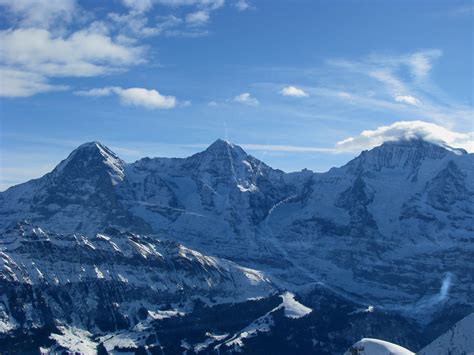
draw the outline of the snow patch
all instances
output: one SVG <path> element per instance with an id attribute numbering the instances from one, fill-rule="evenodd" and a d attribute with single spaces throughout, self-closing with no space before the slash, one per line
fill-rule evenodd
<path id="1" fill-rule="evenodd" d="M 94 268 L 96 275 L 98 279 L 103 279 L 105 278 L 104 275 L 97 266 L 94 266 Z"/>
<path id="2" fill-rule="evenodd" d="M 97 345 L 94 341 L 91 340 L 91 334 L 87 331 L 79 328 L 71 327 L 58 327 L 62 334 L 52 334 L 50 337 L 51 339 L 56 341 L 57 345 L 48 350 L 48 353 L 56 353 L 55 351 L 60 349 L 55 349 L 58 345 L 72 352 L 84 354 L 95 354 Z"/>
<path id="3" fill-rule="evenodd" d="M 295 300 L 295 294 L 288 292 L 283 293 L 285 294 L 280 295 L 283 301 L 280 307 L 284 307 L 284 313 L 286 317 L 295 319 L 300 318 L 312 312 L 311 308 L 307 307 Z"/>

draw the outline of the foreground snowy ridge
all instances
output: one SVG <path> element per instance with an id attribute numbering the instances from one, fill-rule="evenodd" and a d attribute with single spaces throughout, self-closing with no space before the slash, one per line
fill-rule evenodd
<path id="1" fill-rule="evenodd" d="M 355 354 L 360 355 L 416 355 L 407 349 L 395 344 L 378 339 L 364 338 L 353 345 L 344 355 L 351 355 Z"/>
<path id="2" fill-rule="evenodd" d="M 432 355 L 461 354 L 469 355 L 474 354 L 474 312 L 458 322 L 445 333 L 436 339 L 417 353 L 417 355 Z M 362 355 L 412 355 L 416 354 L 407 349 L 395 344 L 385 341 L 377 339 L 365 338 L 352 345 L 345 355 L 359 354 Z"/>

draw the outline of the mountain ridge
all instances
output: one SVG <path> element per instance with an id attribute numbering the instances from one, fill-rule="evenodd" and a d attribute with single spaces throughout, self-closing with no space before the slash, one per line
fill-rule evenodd
<path id="1" fill-rule="evenodd" d="M 368 289 L 361 281 L 368 276 L 377 278 L 374 268 L 389 262 L 398 264 L 400 276 L 408 277 L 406 296 L 409 303 L 426 296 L 425 289 L 434 294 L 448 269 L 438 271 L 438 277 L 415 288 L 412 272 L 394 261 L 404 257 L 415 258 L 414 250 L 424 253 L 444 252 L 459 253 L 461 245 L 469 251 L 473 248 L 467 235 L 472 230 L 474 189 L 472 164 L 474 155 L 417 139 L 385 143 L 361 154 L 343 166 L 324 173 L 301 172 L 287 173 L 272 168 L 248 154 L 240 146 L 218 139 L 206 149 L 187 158 L 144 158 L 132 163 L 125 163 L 109 149 L 97 142 L 85 143 L 75 150 L 48 175 L 0 193 L 0 228 L 22 218 L 61 233 L 81 232 L 92 234 L 111 226 L 134 232 L 151 234 L 177 240 L 195 249 L 260 269 L 270 270 L 275 277 L 297 284 L 322 279 L 338 287 L 349 283 L 362 296 Z M 375 294 L 363 296 L 389 303 L 401 296 L 400 292 L 379 278 L 371 281 L 385 286 Z M 335 243 L 333 251 L 327 247 Z"/>
<path id="2" fill-rule="evenodd" d="M 50 173 L 0 193 L 1 286 L 10 296 L 23 295 L 27 305 L 42 307 L 41 317 L 16 306 L 6 308 L 0 300 L 0 328 L 7 329 L 5 324 L 33 324 L 40 318 L 59 345 L 78 336 L 113 349 L 123 336 L 141 339 L 140 326 L 150 335 L 163 322 L 180 334 L 179 324 L 195 323 L 194 315 L 214 317 L 238 309 L 249 312 L 245 322 L 238 321 L 224 338 L 205 335 L 209 330 L 205 324 L 192 345 L 203 349 L 214 344 L 232 344 L 231 353 L 281 332 L 292 337 L 318 324 L 321 304 L 325 305 L 325 320 L 339 332 L 337 345 L 321 336 L 318 344 L 302 342 L 310 349 L 345 349 L 366 334 L 339 327 L 330 310 L 361 326 L 370 326 L 371 334 L 416 349 L 446 330 L 456 321 L 474 310 L 473 285 L 474 232 L 474 155 L 418 140 L 390 142 L 361 154 L 343 166 L 321 173 L 306 171 L 288 173 L 272 168 L 231 143 L 219 139 L 206 150 L 186 158 L 145 158 L 127 164 L 108 148 L 97 142 L 86 143 L 77 148 Z M 199 301 L 181 318 L 182 307 L 174 303 L 170 314 L 153 306 L 154 295 L 146 278 L 161 278 L 170 288 L 169 298 L 185 303 L 199 293 L 210 306 L 217 301 L 216 310 L 199 311 Z M 296 320 L 286 320 L 278 299 L 267 292 L 288 291 L 304 300 L 298 310 L 319 309 Z M 68 312 L 72 303 L 82 304 L 68 293 L 74 288 L 108 300 L 98 312 L 99 323 L 83 308 Z M 241 299 L 234 305 L 221 305 L 215 289 L 223 282 L 222 291 L 246 294 L 232 283 L 239 278 L 253 285 L 255 301 Z M 385 323 L 410 327 L 399 339 L 377 329 Z M 100 324 L 101 331 L 114 328 L 124 332 L 104 338 L 89 325 Z M 86 321 L 78 331 L 69 320 L 67 313 Z M 2 323 L 11 308 L 20 321 Z M 141 313 L 148 323 L 137 323 L 131 318 Z M 145 280 L 137 277 L 135 269 L 147 270 Z M 40 295 L 53 295 L 32 299 L 30 287 Z M 434 329 L 431 335 L 418 331 L 429 326 Z M 159 331 L 160 341 L 166 338 L 166 327 Z M 124 279 L 134 279 L 133 287 L 124 285 Z M 143 339 L 126 343 L 145 345 Z M 410 339 L 408 332 L 416 332 L 416 340 Z M 290 298 L 281 296 L 291 304 L 296 304 Z M 158 321 L 154 317 L 169 317 Z M 289 329 L 287 322 L 295 322 Z"/>

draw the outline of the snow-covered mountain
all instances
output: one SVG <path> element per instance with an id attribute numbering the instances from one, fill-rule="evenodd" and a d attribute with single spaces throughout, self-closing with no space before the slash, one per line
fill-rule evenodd
<path id="1" fill-rule="evenodd" d="M 72 297 L 68 291 L 85 298 L 85 292 L 104 300 L 108 319 L 120 313 L 128 323 L 137 310 L 123 303 L 145 302 L 161 306 L 179 296 L 183 302 L 197 296 L 212 298 L 216 302 L 234 297 L 243 302 L 249 297 L 267 296 L 277 289 L 288 289 L 296 294 L 308 284 L 322 285 L 333 298 L 337 295 L 348 302 L 414 319 L 423 326 L 432 324 L 437 330 L 422 336 L 416 346 L 425 344 L 449 328 L 453 323 L 474 310 L 474 206 L 474 154 L 420 140 L 389 142 L 361 154 L 344 166 L 320 174 L 308 170 L 289 174 L 273 169 L 230 142 L 218 140 L 204 151 L 187 158 L 146 158 L 127 164 L 109 149 L 98 142 L 86 143 L 75 150 L 50 173 L 0 193 L 0 223 L 2 250 L 2 279 L 11 295 L 22 294 L 27 304 L 46 304 L 46 313 L 39 315 L 25 308 L 18 311 L 27 327 L 46 320 L 51 313 L 65 325 L 80 321 L 88 327 L 97 325 L 93 317 L 80 309 L 81 299 Z M 59 293 L 79 308 L 68 319 L 68 308 L 58 301 Z M 365 334 L 353 333 L 339 344 L 345 348 Z M 37 300 L 45 285 L 56 296 Z M 14 314 L 4 300 L 3 321 Z M 4 330 L 18 323 L 4 321 Z M 30 224 L 17 224 L 26 219 Z M 39 284 L 41 291 L 33 292 Z"/>
<path id="2" fill-rule="evenodd" d="M 7 227 L 10 223 L 25 219 L 52 229 L 58 233 L 81 232 L 95 232 L 112 225 L 120 226 L 129 225 L 140 226 L 140 221 L 132 220 L 120 203 L 119 197 L 116 190 L 118 185 L 123 182 L 124 176 L 125 163 L 106 147 L 96 142 L 82 144 L 76 149 L 51 172 L 42 177 L 14 187 L 2 193 L 0 197 L 1 223 L 3 227 Z"/>
<path id="3" fill-rule="evenodd" d="M 314 174 L 302 193 L 273 210 L 266 222 L 271 230 L 271 234 L 299 266 L 297 272 L 307 271 L 308 276 L 317 275 L 330 284 L 351 291 L 364 298 L 375 300 L 384 306 L 405 304 L 405 306 L 426 313 L 426 307 L 448 298 L 452 301 L 473 304 L 474 266 L 471 259 L 474 255 L 474 154 L 450 150 L 421 140 L 386 143 L 370 151 L 365 152 L 341 168 L 335 168 L 324 174 Z"/>
<path id="4" fill-rule="evenodd" d="M 230 259 L 248 266 L 266 270 L 286 281 L 295 284 L 322 281 L 379 304 L 424 307 L 443 299 L 450 292 L 456 302 L 474 304 L 472 285 L 474 245 L 472 237 L 474 226 L 474 156 L 463 151 L 444 147 L 420 140 L 390 142 L 362 154 L 344 166 L 319 175 L 308 171 L 289 174 L 271 168 L 246 153 L 240 147 L 219 139 L 204 151 L 185 159 L 145 158 L 128 165 L 100 143 L 86 143 L 74 151 L 50 173 L 41 178 L 11 188 L 0 194 L 0 222 L 3 227 L 20 219 L 25 219 L 59 233 L 97 233 L 109 226 L 156 235 L 160 238 L 176 240 L 204 253 Z"/>

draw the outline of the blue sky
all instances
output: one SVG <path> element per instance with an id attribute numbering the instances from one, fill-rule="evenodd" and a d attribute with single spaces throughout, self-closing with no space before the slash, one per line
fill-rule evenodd
<path id="1" fill-rule="evenodd" d="M 107 145 L 128 162 L 144 156 L 187 156 L 201 150 L 220 137 L 241 145 L 250 153 L 274 167 L 289 171 L 305 168 L 320 171 L 343 164 L 362 150 L 398 137 L 418 135 L 473 150 L 473 3 L 469 1 L 402 1 L 222 0 L 125 0 L 95 1 L 53 0 L 46 2 L 34 0 L 0 0 L 0 165 L 0 190 L 43 174 L 50 170 L 74 148 L 85 141 L 97 140 Z"/>

